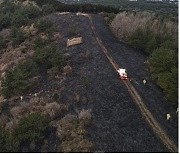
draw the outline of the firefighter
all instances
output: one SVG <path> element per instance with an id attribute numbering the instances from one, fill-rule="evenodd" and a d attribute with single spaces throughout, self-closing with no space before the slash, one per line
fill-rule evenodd
<path id="1" fill-rule="evenodd" d="M 178 114 L 179 110 L 177 107 L 176 114 Z"/>
<path id="2" fill-rule="evenodd" d="M 20 96 L 21 102 L 23 100 L 23 96 Z"/>
<path id="3" fill-rule="evenodd" d="M 168 113 L 167 112 L 166 118 L 168 121 L 171 117 L 172 116 Z"/>
<path id="4" fill-rule="evenodd" d="M 144 79 L 143 82 L 144 86 L 145 85 L 147 81 Z"/>

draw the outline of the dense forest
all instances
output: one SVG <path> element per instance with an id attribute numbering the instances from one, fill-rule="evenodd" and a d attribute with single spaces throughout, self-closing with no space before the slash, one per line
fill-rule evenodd
<path id="1" fill-rule="evenodd" d="M 99 5 L 111 6 L 119 9 L 120 10 L 126 10 L 143 11 L 149 11 L 156 12 L 156 14 L 166 17 L 170 17 L 175 19 L 176 20 L 177 20 L 178 12 L 178 4 L 171 3 L 165 2 L 148 2 L 144 0 L 133 1 L 123 0 L 88 0 L 88 3 Z"/>

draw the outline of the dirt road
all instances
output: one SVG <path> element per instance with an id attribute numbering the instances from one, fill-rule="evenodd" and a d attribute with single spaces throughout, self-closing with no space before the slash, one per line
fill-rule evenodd
<path id="1" fill-rule="evenodd" d="M 89 139 L 95 144 L 94 151 L 113 152 L 167 152 L 169 151 L 155 134 L 138 108 L 128 91 L 124 86 L 123 82 L 121 82 L 106 57 L 102 52 L 102 50 L 99 46 L 91 28 L 88 19 L 85 17 L 80 17 L 72 14 L 70 15 L 60 16 L 54 15 L 49 18 L 55 23 L 63 37 L 61 38 L 68 38 L 68 29 L 73 26 L 78 27 L 78 32 L 83 38 L 84 42 L 83 44 L 66 49 L 65 40 L 61 40 L 60 44 L 62 49 L 71 54 L 73 59 L 70 64 L 74 70 L 70 76 L 68 76 L 66 82 L 61 86 L 65 87 L 64 91 L 61 95 L 61 101 L 63 102 L 67 101 L 73 103 L 72 112 L 74 112 L 80 108 L 92 108 L 93 121 L 91 126 L 89 129 Z M 148 108 L 166 131 L 173 139 L 177 144 L 177 116 L 173 115 L 171 121 L 166 121 L 166 112 L 174 112 L 174 110 L 169 102 L 166 101 L 160 89 L 150 80 L 147 68 L 144 63 L 146 57 L 138 51 L 132 49 L 117 41 L 110 32 L 102 17 L 98 15 L 93 15 L 93 22 L 99 36 L 103 41 L 106 47 L 119 65 L 128 69 L 129 76 L 133 77 L 132 83 L 142 97 Z M 87 51 L 91 53 L 92 58 L 88 60 L 81 58 Z M 88 85 L 84 87 L 78 85 L 82 85 L 82 77 L 88 77 Z M 80 94 L 80 102 L 74 102 L 73 98 L 75 93 Z M 142 78 L 146 78 L 148 82 L 145 87 L 142 83 Z"/>

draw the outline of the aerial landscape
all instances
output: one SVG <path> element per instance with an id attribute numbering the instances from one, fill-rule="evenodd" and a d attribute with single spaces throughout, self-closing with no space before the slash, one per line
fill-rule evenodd
<path id="1" fill-rule="evenodd" d="M 173 0 L 0 0 L 0 152 L 29 152 L 56 153 L 85 152 L 98 153 L 119 152 L 140 153 L 144 152 L 159 153 L 169 152 L 178 153 L 178 28 L 178 0 Z"/>

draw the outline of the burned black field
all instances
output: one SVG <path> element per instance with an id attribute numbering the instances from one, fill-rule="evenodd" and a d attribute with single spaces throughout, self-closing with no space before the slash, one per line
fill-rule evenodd
<path id="1" fill-rule="evenodd" d="M 58 93 L 60 96 L 60 102 L 65 103 L 69 103 L 71 107 L 69 111 L 73 113 L 83 109 L 91 109 L 93 119 L 88 131 L 88 139 L 93 142 L 93 151 L 96 152 L 169 152 L 150 127 L 134 102 L 131 96 L 111 65 L 101 50 L 97 43 L 90 26 L 89 21 L 86 17 L 78 16 L 74 14 L 60 15 L 55 14 L 47 17 L 55 24 L 55 26 L 60 33 L 62 39 L 59 40 L 59 45 L 64 54 L 70 55 L 68 63 L 72 68 L 72 72 L 65 77 L 62 83 L 58 83 L 62 88 Z M 103 18 L 99 15 L 93 15 L 93 21 L 99 35 L 110 52 L 120 66 L 127 68 L 129 76 L 132 80 L 131 82 L 144 100 L 148 108 L 153 114 L 161 125 L 172 139 L 177 143 L 177 116 L 175 113 L 175 109 L 165 100 L 162 92 L 150 78 L 150 74 L 148 72 L 148 68 L 144 62 L 147 60 L 146 56 L 139 52 L 117 41 L 108 28 Z M 76 36 L 82 36 L 84 43 L 66 48 L 66 39 L 75 37 Z M 171 122 L 166 120 L 166 114 L 170 112 L 172 116 Z M 142 80 L 147 79 L 147 84 L 143 85 Z M 74 30 L 73 34 L 70 34 L 70 30 Z"/>

